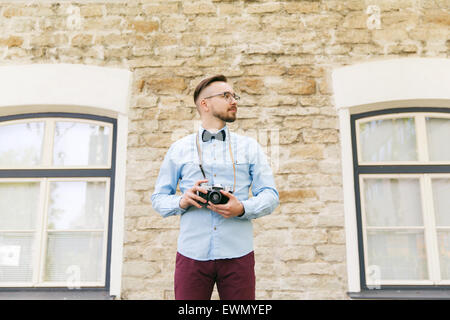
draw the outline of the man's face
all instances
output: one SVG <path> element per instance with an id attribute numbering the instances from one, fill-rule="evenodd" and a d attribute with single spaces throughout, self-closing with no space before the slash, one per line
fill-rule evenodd
<path id="1" fill-rule="evenodd" d="M 206 102 L 211 111 L 211 116 L 215 117 L 223 121 L 228 122 L 233 122 L 236 120 L 237 108 L 237 101 L 233 98 L 227 99 L 222 95 L 217 95 L 227 92 L 234 94 L 234 90 L 228 83 L 222 82 L 214 82 L 204 89 L 204 97 L 211 97 L 206 99 Z"/>

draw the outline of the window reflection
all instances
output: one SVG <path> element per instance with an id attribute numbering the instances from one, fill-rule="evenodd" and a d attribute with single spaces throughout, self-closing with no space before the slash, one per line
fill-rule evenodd
<path id="1" fill-rule="evenodd" d="M 50 193 L 48 223 L 48 229 L 55 230 L 103 229 L 104 225 L 105 214 L 106 210 L 105 206 L 106 186 L 106 182 L 68 181 L 63 181 L 61 182 L 50 182 Z"/>
<path id="2" fill-rule="evenodd" d="M 450 280 L 450 233 L 449 229 L 444 231 L 439 231 L 438 234 L 438 241 L 440 260 L 441 277 L 445 280 Z"/>
<path id="3" fill-rule="evenodd" d="M 391 178 L 387 179 L 364 179 L 364 202 L 366 217 L 366 226 L 379 226 L 383 227 L 390 226 L 423 226 L 420 187 L 419 179 L 400 179 Z"/>
<path id="4" fill-rule="evenodd" d="M 101 232 L 85 232 L 81 233 L 71 232 L 53 232 L 48 235 L 47 247 L 46 263 L 44 281 L 54 281 L 67 282 L 68 274 L 73 274 L 79 277 L 79 281 L 101 281 L 102 272 L 103 242 L 103 236 Z"/>
<path id="5" fill-rule="evenodd" d="M 85 123 L 69 122 L 56 122 L 55 126 L 53 158 L 53 164 L 57 166 L 88 166 L 101 165 L 103 166 L 108 164 L 109 146 L 111 131 L 109 127 Z"/>
<path id="6" fill-rule="evenodd" d="M 397 119 L 375 120 L 359 124 L 360 138 L 360 142 L 362 161 L 369 162 L 398 161 L 412 161 L 417 160 L 415 123 L 414 118 L 401 118 Z"/>
<path id="7" fill-rule="evenodd" d="M 0 126 L 0 167 L 12 168 L 12 167 L 35 166 L 41 164 L 45 126 L 44 122 L 30 122 L 26 123 L 20 123 Z"/>
<path id="8" fill-rule="evenodd" d="M 369 251 L 368 265 L 375 265 L 379 267 L 380 271 L 380 280 L 423 280 L 428 278 L 428 271 L 426 258 L 425 243 L 423 231 L 416 231 L 410 230 L 406 231 L 393 230 L 389 231 L 369 231 L 367 239 Z"/>
<path id="9" fill-rule="evenodd" d="M 39 206 L 40 186 L 40 182 L 0 182 L 0 230 L 30 230 L 35 228 L 37 211 Z"/>
<path id="10" fill-rule="evenodd" d="M 441 178 L 443 179 L 432 179 L 432 183 L 433 199 L 435 215 L 436 225 L 444 227 L 450 227 L 450 179 Z"/>
<path id="11" fill-rule="evenodd" d="M 32 280 L 33 268 L 32 260 L 33 258 L 33 246 L 35 242 L 35 234 L 30 232 L 12 232 L 10 233 L 0 233 L 0 283 L 17 282 L 28 282 Z"/>
<path id="12" fill-rule="evenodd" d="M 431 161 L 450 161 L 450 147 L 447 146 L 450 140 L 450 119 L 445 119 L 431 118 L 427 117 L 426 120 L 429 157 Z"/>

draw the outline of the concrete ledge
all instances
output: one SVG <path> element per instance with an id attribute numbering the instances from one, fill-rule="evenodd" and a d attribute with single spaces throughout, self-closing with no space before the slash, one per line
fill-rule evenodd
<path id="1" fill-rule="evenodd" d="M 0 290 L 0 300 L 113 300 L 115 296 L 111 296 L 107 290 L 96 290 L 92 289 L 82 290 L 77 290 L 61 289 L 54 288 L 50 289 L 45 289 L 41 290 L 37 289 L 24 290 L 18 289 L 4 289 Z"/>
<path id="2" fill-rule="evenodd" d="M 421 300 L 427 299 L 434 300 L 446 300 L 450 299 L 450 289 L 423 289 L 419 290 L 409 289 L 402 289 L 398 290 L 390 289 L 378 289 L 374 290 L 364 290 L 360 292 L 347 292 L 348 296 L 353 299 L 378 299 L 393 300 L 391 299 L 400 300 L 410 300 L 414 299 Z"/>
<path id="3" fill-rule="evenodd" d="M 27 112 L 37 112 L 36 106 L 44 106 L 48 112 L 50 106 L 57 106 L 60 113 L 63 106 L 67 106 L 74 113 L 73 106 L 77 106 L 108 110 L 116 114 L 126 114 L 129 101 L 129 90 L 132 73 L 125 69 L 91 66 L 76 64 L 30 64 L 32 65 L 0 66 L 0 112 L 5 113 L 2 108 L 15 107 L 17 113 L 18 106 L 31 106 L 35 109 Z"/>
<path id="4" fill-rule="evenodd" d="M 371 105 L 389 102 L 417 101 L 419 107 L 422 102 L 427 100 L 446 101 L 450 100 L 450 92 L 448 88 L 450 81 L 450 59 L 440 58 L 405 58 L 399 59 L 382 60 L 352 65 L 335 69 L 332 74 L 333 89 L 336 108 L 349 108 L 357 106 Z"/>

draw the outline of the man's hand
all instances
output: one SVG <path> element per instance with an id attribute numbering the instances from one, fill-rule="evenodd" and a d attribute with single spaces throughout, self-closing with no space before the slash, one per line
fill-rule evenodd
<path id="1" fill-rule="evenodd" d="M 225 204 L 221 204 L 215 205 L 209 201 L 208 204 L 207 208 L 219 214 L 225 218 L 229 218 L 241 215 L 244 211 L 244 207 L 242 203 L 231 193 L 227 192 L 223 190 L 220 190 L 221 193 L 229 198 L 229 201 Z"/>
<path id="2" fill-rule="evenodd" d="M 202 206 L 197 202 L 199 201 L 206 204 L 206 200 L 197 195 L 197 191 L 199 191 L 206 194 L 208 192 L 205 189 L 200 187 L 200 184 L 207 182 L 209 180 L 199 180 L 195 182 L 194 186 L 186 191 L 183 195 L 181 199 L 179 204 L 180 208 L 185 209 L 186 209 L 190 206 L 193 205 L 198 208 L 202 208 Z"/>

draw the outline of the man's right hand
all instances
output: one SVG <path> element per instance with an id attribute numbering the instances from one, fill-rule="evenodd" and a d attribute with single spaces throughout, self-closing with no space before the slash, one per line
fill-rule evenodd
<path id="1" fill-rule="evenodd" d="M 179 204 L 180 208 L 185 209 L 187 209 L 189 206 L 193 205 L 198 208 L 202 208 L 202 207 L 198 202 L 206 203 L 207 201 L 199 196 L 197 195 L 197 191 L 207 194 L 207 190 L 203 188 L 199 187 L 201 186 L 199 185 L 208 181 L 207 179 L 205 180 L 199 180 L 195 182 L 194 186 L 186 191 L 183 195 L 181 199 Z"/>

